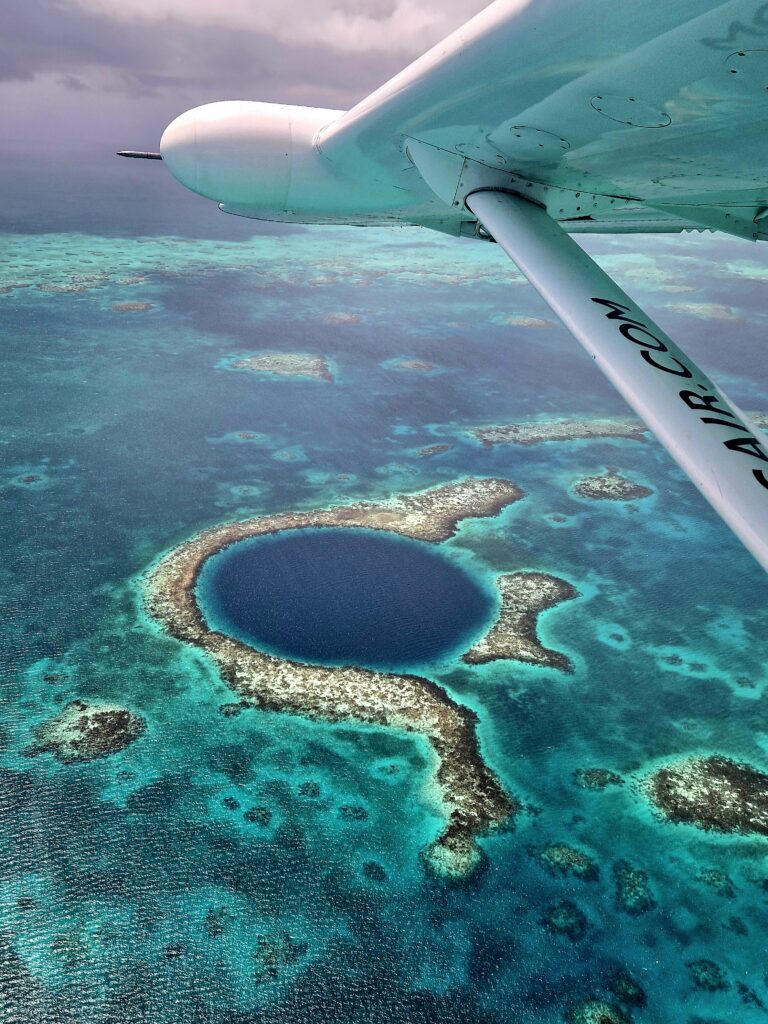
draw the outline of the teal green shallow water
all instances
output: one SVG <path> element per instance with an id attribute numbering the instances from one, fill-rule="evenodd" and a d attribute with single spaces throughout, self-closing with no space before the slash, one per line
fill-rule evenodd
<path id="1" fill-rule="evenodd" d="M 62 234 L 0 237 L 4 428 L 0 474 L 2 698 L 0 1021 L 92 1024 L 198 1022 L 552 1024 L 589 996 L 616 1002 L 611 980 L 622 970 L 642 986 L 648 1001 L 622 1010 L 639 1024 L 763 1021 L 768 1003 L 766 839 L 719 836 L 654 820 L 633 780 L 665 758 L 714 751 L 766 768 L 767 580 L 654 442 L 603 441 L 483 448 L 467 429 L 539 416 L 624 414 L 622 404 L 535 297 L 494 249 L 414 232 L 317 231 L 236 242 Z M 441 662 L 431 677 L 478 714 L 481 748 L 489 765 L 527 806 L 514 828 L 484 839 L 485 867 L 465 884 L 438 880 L 425 871 L 419 854 L 442 828 L 427 745 L 391 730 L 322 725 L 253 709 L 229 718 L 219 708 L 235 699 L 202 655 L 164 636 L 145 618 L 138 601 L 139 574 L 161 553 L 207 525 L 243 516 L 371 499 L 451 481 L 468 474 L 507 476 L 527 495 L 495 519 L 466 521 L 447 547 L 488 576 L 529 568 L 564 576 L 583 596 L 544 616 L 541 637 L 575 662 L 571 675 L 505 661 L 477 667 Z M 591 251 L 750 409 L 767 405 L 764 337 L 768 264 L 762 251 L 727 239 L 592 240 Z M 28 757 L 34 729 L 75 698 L 121 703 L 146 718 L 146 734 L 118 754 L 83 764 L 62 764 L 49 753 Z M 329 360 L 334 382 L 270 378 L 224 368 L 233 355 L 263 350 L 322 354 Z M 575 478 L 613 467 L 654 487 L 653 497 L 628 505 L 580 501 L 570 489 Z M 530 851 L 562 841 L 588 851 L 600 871 L 594 882 L 548 874 Z M 647 873 L 654 906 L 632 917 L 616 901 L 613 866 L 622 859 Z M 573 940 L 542 925 L 548 907 L 571 899 L 585 917 L 584 935 Z M 620 772 L 626 784 L 596 793 L 574 785 L 573 771 L 594 765 Z M 688 963 L 712 959 L 723 971 L 723 990 L 697 988 Z M 733 885 L 717 890 L 700 879 L 704 870 L 720 869 Z"/>

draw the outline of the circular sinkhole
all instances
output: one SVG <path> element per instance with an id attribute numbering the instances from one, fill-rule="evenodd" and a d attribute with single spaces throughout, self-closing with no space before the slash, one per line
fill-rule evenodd
<path id="1" fill-rule="evenodd" d="M 397 671 L 435 662 L 466 650 L 490 625 L 499 603 L 495 588 L 456 557 L 429 544 L 384 531 L 331 527 L 290 530 L 241 540 L 212 555 L 203 566 L 197 581 L 196 599 L 209 629 L 235 638 L 263 652 L 296 661 L 333 666 L 349 665 Z"/>

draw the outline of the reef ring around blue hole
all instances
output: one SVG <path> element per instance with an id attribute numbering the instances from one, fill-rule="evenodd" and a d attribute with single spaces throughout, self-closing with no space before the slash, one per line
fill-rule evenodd
<path id="1" fill-rule="evenodd" d="M 258 650 L 291 660 L 324 665 L 346 665 L 395 670 L 432 663 L 467 649 L 490 623 L 499 603 L 492 587 L 435 546 L 390 532 L 351 527 L 292 529 L 237 541 L 211 556 L 203 566 L 197 581 L 196 599 L 209 629 L 234 637 Z"/>

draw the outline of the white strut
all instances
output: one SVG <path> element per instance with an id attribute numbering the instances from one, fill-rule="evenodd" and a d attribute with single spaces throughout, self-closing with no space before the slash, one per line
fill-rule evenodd
<path id="1" fill-rule="evenodd" d="M 636 305 L 542 208 L 513 193 L 490 189 L 473 192 L 464 199 L 467 206 L 533 285 L 716 510 L 763 567 L 768 571 L 768 451 L 762 434 L 673 341 Z"/>

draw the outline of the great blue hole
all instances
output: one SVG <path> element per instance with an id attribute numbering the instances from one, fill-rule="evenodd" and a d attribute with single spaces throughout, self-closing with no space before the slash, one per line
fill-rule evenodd
<path id="1" fill-rule="evenodd" d="M 207 559 L 197 583 L 197 600 L 209 628 L 238 639 L 259 650 L 296 661 L 328 665 L 349 665 L 398 670 L 433 662 L 467 649 L 491 622 L 496 606 L 495 589 L 449 554 L 428 544 L 387 532 L 352 528 L 312 528 L 286 531 L 238 541 Z"/>

